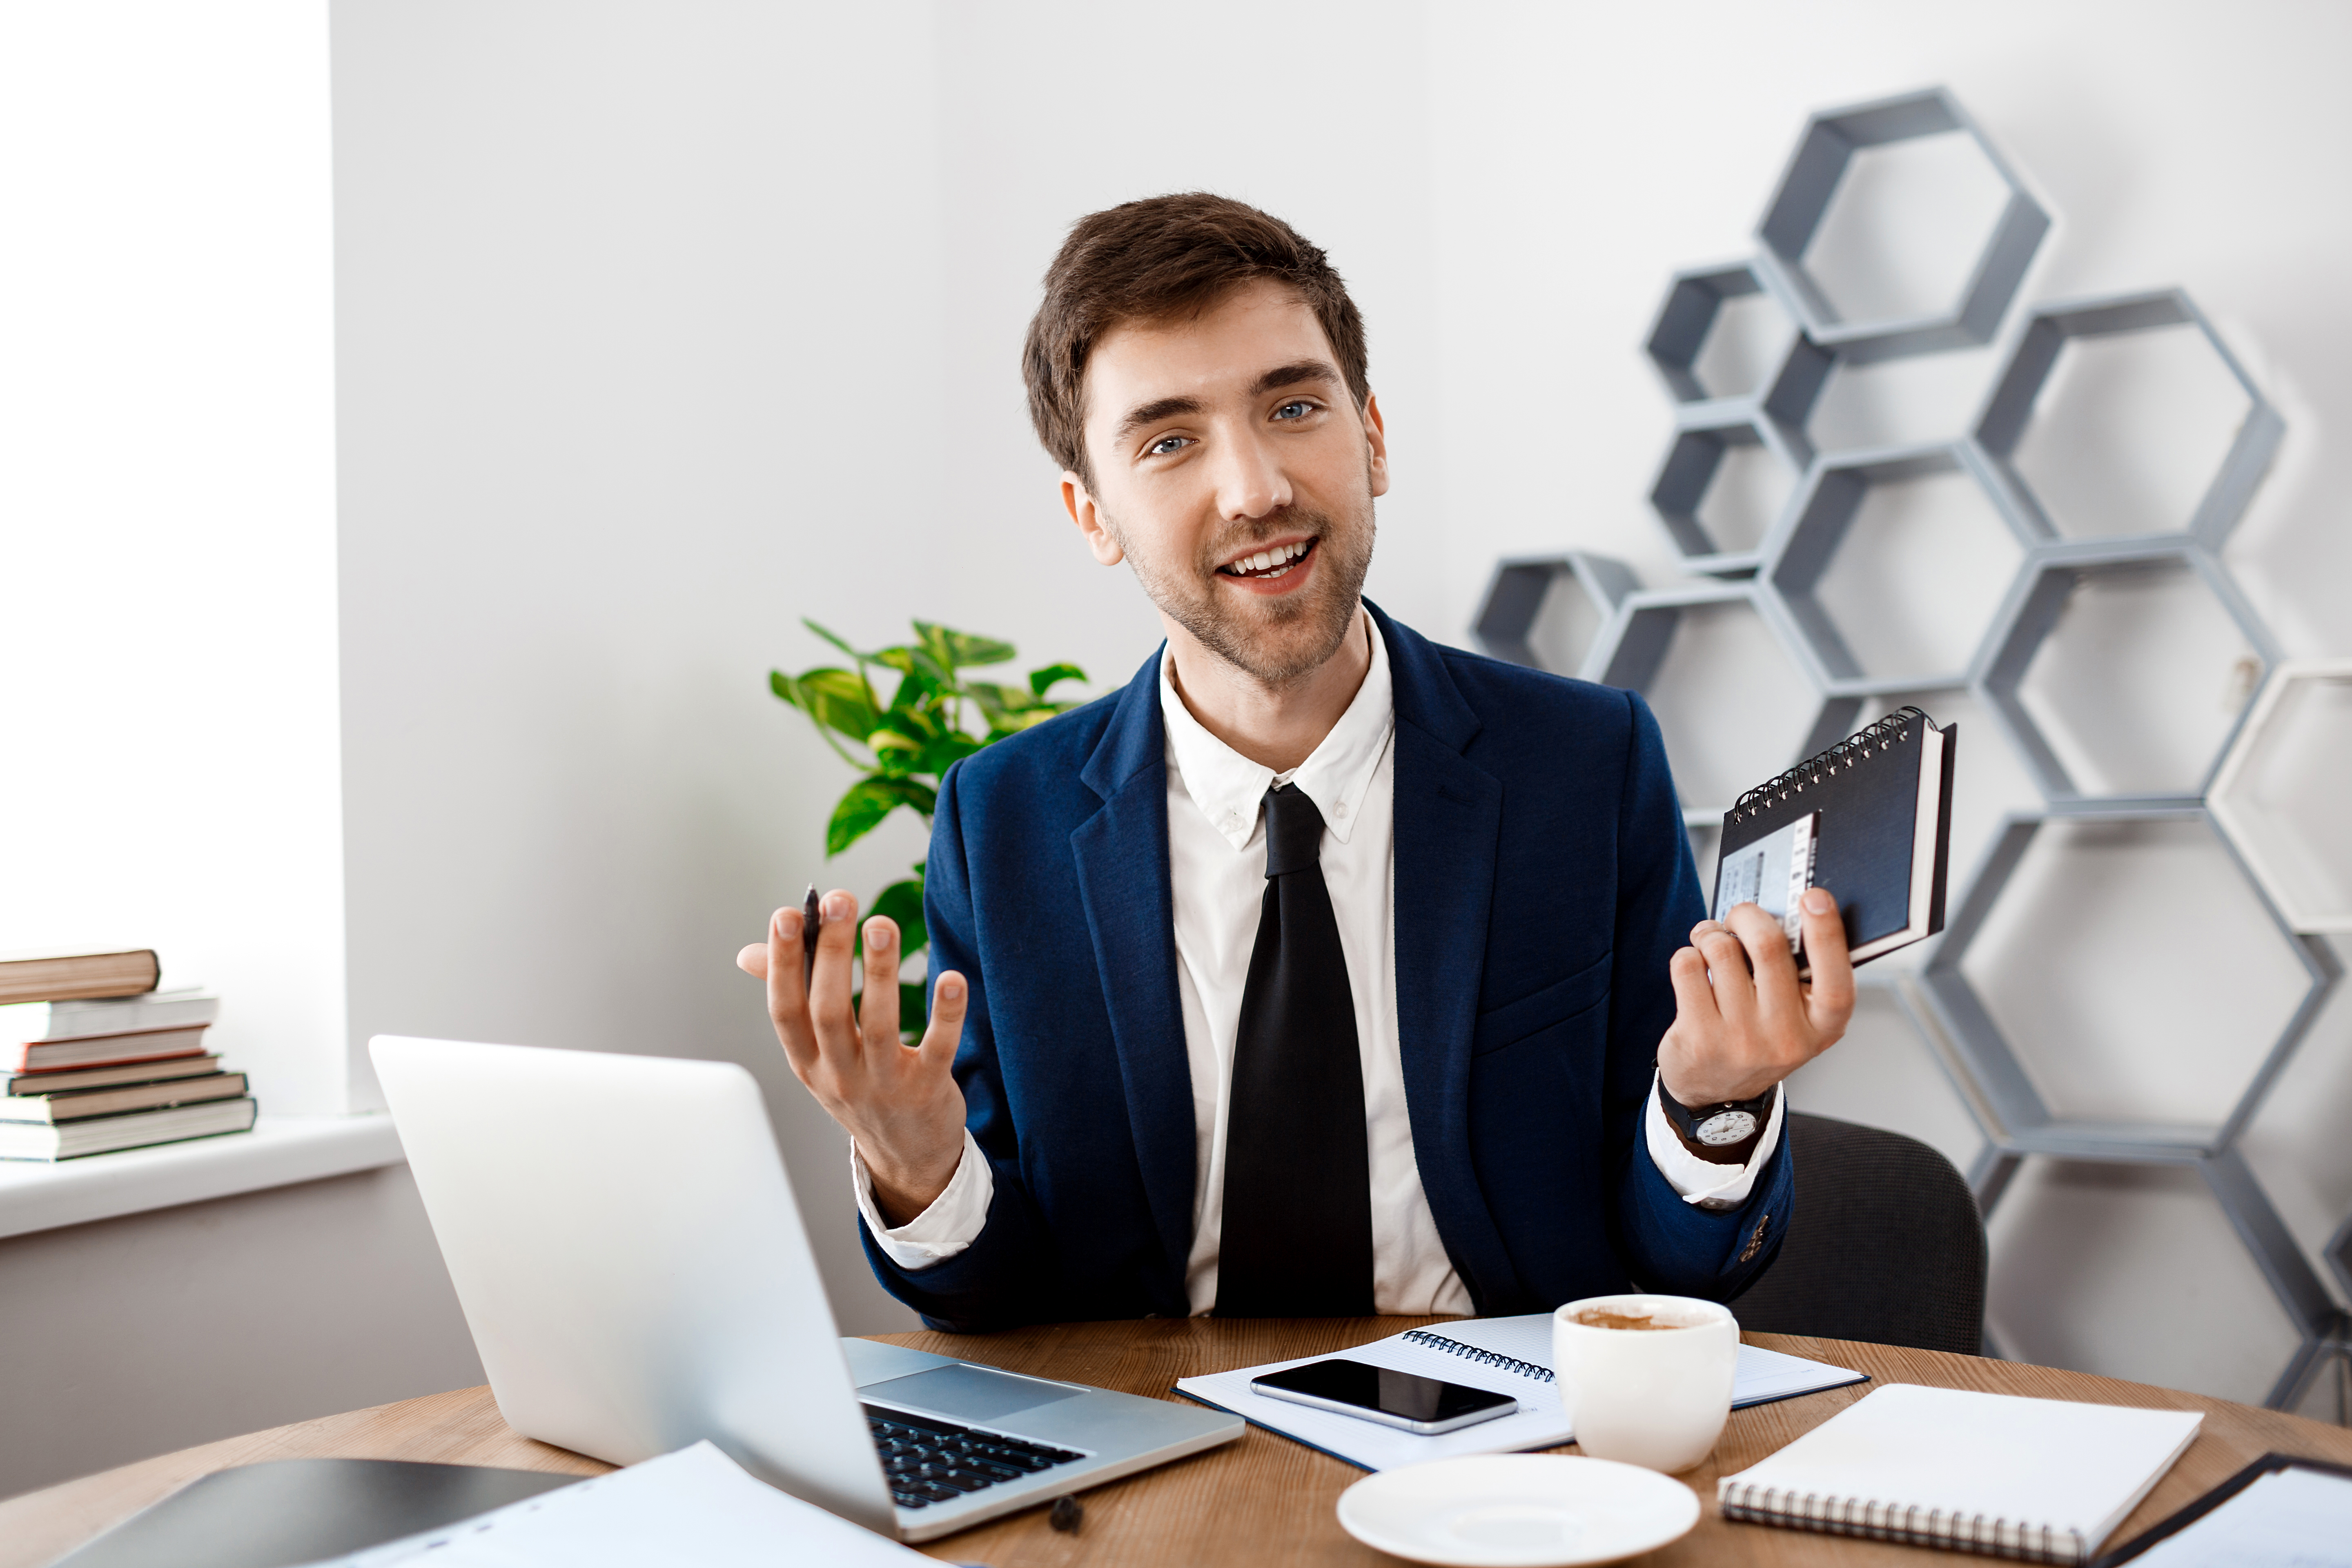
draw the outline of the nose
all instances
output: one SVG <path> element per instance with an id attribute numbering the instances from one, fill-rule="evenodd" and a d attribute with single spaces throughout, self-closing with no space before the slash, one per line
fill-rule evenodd
<path id="1" fill-rule="evenodd" d="M 1291 488 L 1276 451 L 1254 427 L 1248 427 L 1218 443 L 1216 479 L 1218 509 L 1225 521 L 1252 521 L 1267 516 L 1292 503 Z"/>

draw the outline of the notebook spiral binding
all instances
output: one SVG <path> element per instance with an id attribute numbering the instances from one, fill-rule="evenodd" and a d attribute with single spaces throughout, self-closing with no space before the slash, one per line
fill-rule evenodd
<path id="1" fill-rule="evenodd" d="M 1959 1550 L 2037 1563 L 2082 1564 L 2090 1559 L 2089 1544 L 2079 1531 L 1918 1507 L 1889 1505 L 1870 1500 L 1834 1498 L 1814 1492 L 1726 1483 L 1719 1493 L 1720 1512 L 1727 1519 L 1916 1545 Z"/>
<path id="2" fill-rule="evenodd" d="M 1456 1340 L 1423 1330 L 1412 1330 L 1401 1336 L 1408 1342 L 1462 1357 L 1482 1365 L 1493 1366 L 1547 1384 L 1555 1381 L 1555 1372 L 1540 1365 L 1479 1348 Z"/>
<path id="3" fill-rule="evenodd" d="M 1933 728 L 1933 720 L 1919 707 L 1906 705 L 1738 797 L 1728 819 L 1736 824 L 1750 810 L 1757 812 L 1814 782 L 1818 775 L 1850 759 L 1860 760 L 1874 749 L 1881 749 L 1909 737 L 1910 727 L 1916 724 Z"/>

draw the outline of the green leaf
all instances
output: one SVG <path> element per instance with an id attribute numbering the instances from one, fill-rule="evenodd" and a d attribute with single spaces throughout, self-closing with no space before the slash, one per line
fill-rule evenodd
<path id="1" fill-rule="evenodd" d="M 936 807 L 936 792 L 908 779 L 871 775 L 859 781 L 841 798 L 826 827 L 827 857 L 838 855 L 881 823 L 894 810 L 902 805 L 913 807 L 928 823 Z"/>
<path id="2" fill-rule="evenodd" d="M 803 707 L 793 679 L 780 670 L 771 670 L 770 680 L 772 691 L 777 698 L 796 708 Z"/>
<path id="3" fill-rule="evenodd" d="M 797 689 L 798 705 L 819 723 L 862 743 L 877 727 L 878 719 L 871 701 L 869 687 L 856 672 L 833 668 L 821 668 L 803 672 L 793 683 Z"/>
<path id="4" fill-rule="evenodd" d="M 960 632 L 932 623 L 913 622 L 920 647 L 947 669 L 1008 661 L 1017 656 L 1013 645 L 999 640 Z"/>
<path id="5" fill-rule="evenodd" d="M 869 915 L 889 918 L 898 923 L 901 935 L 901 961 L 927 946 L 928 938 L 923 911 L 923 884 L 918 879 L 908 879 L 891 884 L 877 896 Z"/>
<path id="6" fill-rule="evenodd" d="M 855 660 L 860 660 L 868 657 L 860 654 L 838 636 L 808 617 L 803 617 L 803 625 L 809 630 Z"/>
<path id="7" fill-rule="evenodd" d="M 1033 694 L 1042 700 L 1053 686 L 1064 680 L 1076 680 L 1083 683 L 1087 679 L 1079 668 L 1066 662 L 1049 666 L 1032 671 L 1027 679 Z"/>
<path id="8" fill-rule="evenodd" d="M 932 742 L 927 746 L 913 771 L 936 778 L 941 777 L 953 763 L 981 749 L 984 742 L 960 731 L 950 731 Z"/>

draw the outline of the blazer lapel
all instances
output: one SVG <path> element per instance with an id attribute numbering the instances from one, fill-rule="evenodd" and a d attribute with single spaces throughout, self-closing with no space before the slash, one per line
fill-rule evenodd
<path id="1" fill-rule="evenodd" d="M 1070 835 L 1084 906 L 1122 1073 L 1129 1124 L 1151 1213 L 1179 1288 L 1190 1251 L 1196 1173 L 1192 1085 L 1176 974 L 1166 813 L 1166 764 L 1156 656 L 1134 677 L 1080 776 L 1103 800 L 1102 807 Z"/>
<path id="2" fill-rule="evenodd" d="M 1394 785 L 1396 980 L 1402 1062 L 1416 1158 L 1432 1213 L 1450 1255 L 1475 1300 L 1494 1300 L 1518 1293 L 1517 1277 L 1476 1181 L 1469 1150 L 1468 1092 L 1473 1031 L 1483 977 L 1503 795 L 1501 783 L 1462 755 L 1482 723 L 1460 695 L 1433 646 L 1368 604 L 1389 648 L 1396 713 Z"/>

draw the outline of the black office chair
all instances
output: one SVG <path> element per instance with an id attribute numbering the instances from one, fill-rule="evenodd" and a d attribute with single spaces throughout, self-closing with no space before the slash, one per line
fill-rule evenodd
<path id="1" fill-rule="evenodd" d="M 1982 1352 L 1988 1249 L 1981 1218 L 1967 1183 L 1944 1157 L 1927 1144 L 1894 1131 L 1792 1111 L 1785 1121 L 1795 1161 L 1796 1206 L 1780 1252 L 1769 1268 L 1730 1304 L 1744 1330 L 1864 1341 L 1973 1354 Z"/>

